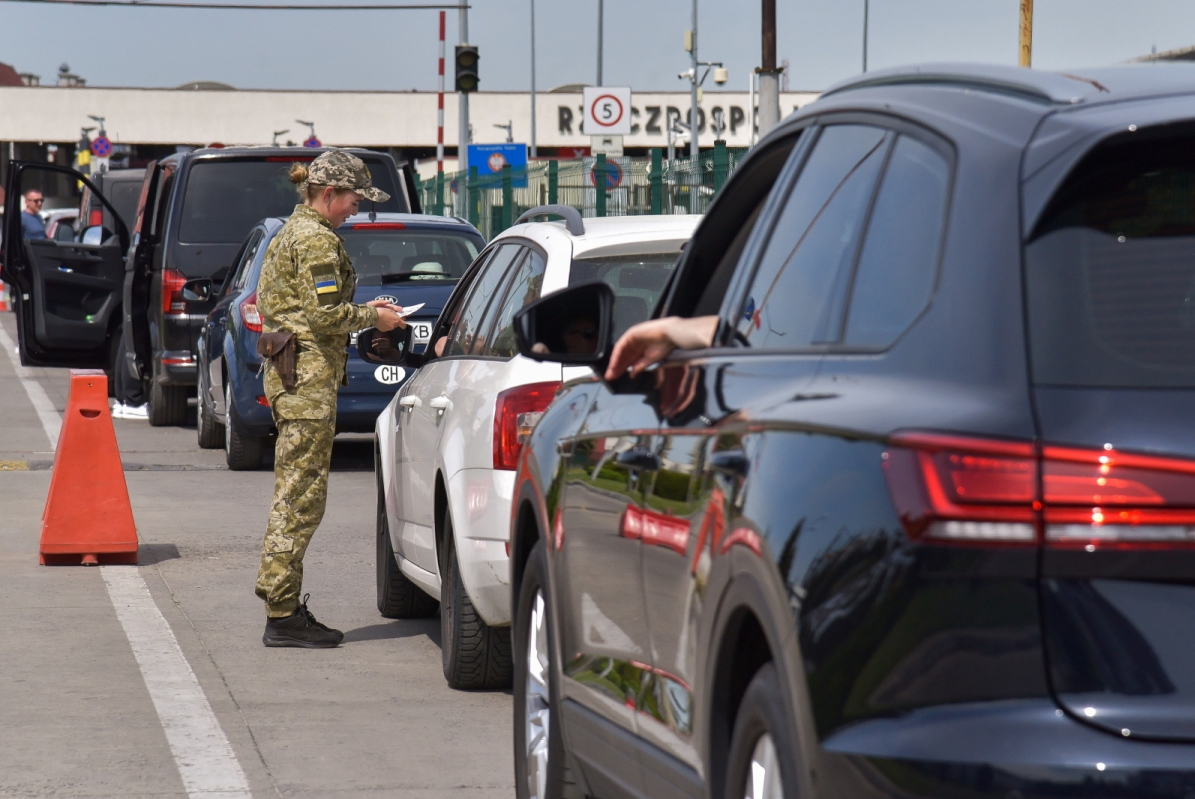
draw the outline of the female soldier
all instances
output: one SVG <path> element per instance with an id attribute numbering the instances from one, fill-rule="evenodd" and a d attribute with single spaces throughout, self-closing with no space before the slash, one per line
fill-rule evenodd
<path id="1" fill-rule="evenodd" d="M 339 385 L 346 383 L 346 345 L 349 332 L 371 327 L 386 331 L 405 325 L 398 308 L 380 300 L 361 305 L 352 303 L 357 279 L 336 229 L 355 213 L 362 198 L 383 202 L 390 196 L 373 187 L 366 164 L 348 152 L 333 150 L 319 156 L 308 166 L 297 162 L 289 172 L 302 200 L 268 248 L 258 286 L 258 304 L 265 332 L 292 332 L 297 350 L 296 388 L 287 391 L 275 369 L 266 367 L 265 390 L 278 432 L 275 459 L 276 486 L 264 540 L 256 592 L 266 603 L 267 622 L 263 642 L 266 646 L 337 647 L 344 635 L 317 622 L 300 598 L 304 553 L 324 514 Z"/>

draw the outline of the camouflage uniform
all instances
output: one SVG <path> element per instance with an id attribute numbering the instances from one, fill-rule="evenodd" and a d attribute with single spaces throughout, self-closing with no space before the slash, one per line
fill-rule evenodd
<path id="1" fill-rule="evenodd" d="M 263 383 L 278 432 L 275 457 L 276 486 L 264 541 L 256 592 L 265 602 L 268 618 L 289 617 L 299 606 L 304 553 L 324 514 L 339 385 L 346 384 L 346 348 L 348 333 L 378 324 L 377 309 L 352 303 L 357 280 L 341 238 L 334 232 L 329 221 L 309 205 L 299 205 L 267 250 L 258 287 L 258 304 L 265 332 L 293 332 L 297 343 L 296 389 L 286 392 L 275 370 L 267 367 Z M 378 202 L 389 196 L 369 186 L 369 173 L 359 158 L 334 150 L 319 157 L 309 169 L 308 183 L 351 188 Z"/>

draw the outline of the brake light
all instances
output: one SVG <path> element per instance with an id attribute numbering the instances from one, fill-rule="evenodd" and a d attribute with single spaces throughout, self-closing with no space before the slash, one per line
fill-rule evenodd
<path id="1" fill-rule="evenodd" d="M 163 270 L 162 275 L 161 291 L 162 309 L 163 313 L 168 315 L 185 313 L 187 309 L 186 301 L 182 297 L 182 290 L 187 278 L 179 271 L 167 268 Z"/>
<path id="2" fill-rule="evenodd" d="M 257 306 L 257 296 L 255 290 L 240 303 L 240 314 L 245 327 L 252 332 L 259 333 L 263 332 L 263 321 Z"/>
<path id="3" fill-rule="evenodd" d="M 1046 446 L 1043 450 L 1043 475 L 1045 540 L 1047 546 L 1062 548 L 1161 548 L 1195 544 L 1195 461 L 1118 452 L 1110 447 L 1099 450 Z"/>
<path id="4" fill-rule="evenodd" d="M 89 214 L 88 226 L 102 226 L 103 222 L 103 209 L 92 209 Z"/>
<path id="5" fill-rule="evenodd" d="M 498 396 L 495 407 L 493 445 L 493 469 L 516 470 L 520 453 L 523 445 L 546 408 L 550 405 L 561 385 L 560 381 L 551 381 L 520 386 L 501 392 Z"/>
<path id="6" fill-rule="evenodd" d="M 1037 468 L 1034 446 L 1028 443 L 981 440 L 945 435 L 916 433 L 895 435 L 891 441 L 895 445 L 883 454 L 883 464 L 890 491 L 904 526 L 911 537 L 956 542 L 1035 544 L 1037 521 L 1036 502 Z"/>
<path id="7" fill-rule="evenodd" d="M 403 230 L 407 227 L 404 223 L 392 222 L 365 222 L 361 223 L 355 223 L 349 226 L 353 230 L 367 229 L 374 230 Z"/>
<path id="8" fill-rule="evenodd" d="M 1065 548 L 1161 548 L 1176 545 L 1195 545 L 1195 461 L 1119 452 L 1108 446 L 1102 449 L 1045 446 L 1040 451 L 1031 443 L 998 441 L 924 433 L 894 435 L 883 459 L 889 488 L 903 525 L 911 537 L 958 543 L 1031 544 L 1043 539 L 1047 546 Z"/>

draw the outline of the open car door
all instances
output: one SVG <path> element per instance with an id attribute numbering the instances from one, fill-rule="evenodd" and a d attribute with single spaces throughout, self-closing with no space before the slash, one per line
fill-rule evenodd
<path id="1" fill-rule="evenodd" d="M 55 165 L 14 161 L 9 166 L 5 184 L 6 193 L 2 249 L 0 255 L 4 283 L 11 285 L 18 326 L 21 361 L 24 365 L 109 368 L 122 324 L 120 312 L 125 252 L 129 243 L 128 227 L 110 203 L 86 177 L 75 170 Z M 110 212 L 116 231 L 97 226 L 80 232 L 79 241 L 24 240 L 21 222 L 25 190 L 37 189 L 47 196 L 78 198 L 77 181 L 88 187 Z"/>

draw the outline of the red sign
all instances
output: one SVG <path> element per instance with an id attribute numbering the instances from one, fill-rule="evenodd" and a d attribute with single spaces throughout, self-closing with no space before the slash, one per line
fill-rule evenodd
<path id="1" fill-rule="evenodd" d="M 310 148 L 318 148 L 322 147 L 320 140 L 314 136 L 310 136 L 310 137 L 303 141 L 303 147 Z"/>
<path id="2" fill-rule="evenodd" d="M 565 159 L 575 159 L 587 157 L 591 155 L 591 147 L 563 147 L 558 149 L 558 157 Z"/>
<path id="3" fill-rule="evenodd" d="M 101 158 L 110 156 L 112 151 L 112 143 L 106 136 L 100 135 L 92 140 L 90 148 L 92 155 Z"/>

